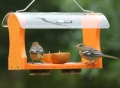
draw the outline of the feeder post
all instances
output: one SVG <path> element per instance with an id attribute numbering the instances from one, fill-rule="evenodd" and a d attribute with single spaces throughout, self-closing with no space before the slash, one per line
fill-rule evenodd
<path id="1" fill-rule="evenodd" d="M 84 28 L 82 28 L 83 38 L 83 44 L 88 45 L 86 46 L 90 46 L 100 51 L 100 28 L 101 20 L 103 20 L 97 17 L 98 14 L 92 13 L 88 13 L 94 16 L 93 17 L 89 17 L 89 15 L 85 14 L 87 15 L 83 18 L 82 25 Z M 97 60 L 96 63 L 95 67 L 98 68 L 102 68 L 102 58 L 101 58 Z M 87 60 L 83 58 L 82 57 L 82 62 L 86 62 Z M 88 28 L 92 26 L 94 28 Z"/>
<path id="2" fill-rule="evenodd" d="M 9 37 L 9 44 L 10 42 L 9 46 L 9 50 L 8 65 L 8 69 L 11 70 L 20 70 L 25 68 L 26 67 L 27 59 L 25 48 L 25 29 L 21 28 L 20 25 L 20 24 L 17 17 L 16 18 L 15 14 L 12 13 L 9 17 L 8 20 Z"/>

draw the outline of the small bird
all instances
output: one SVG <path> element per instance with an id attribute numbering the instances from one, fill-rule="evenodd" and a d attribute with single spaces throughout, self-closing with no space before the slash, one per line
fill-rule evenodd
<path id="1" fill-rule="evenodd" d="M 39 44 L 38 42 L 33 42 L 31 47 L 29 51 L 31 59 L 32 59 L 32 64 L 34 64 L 34 60 L 40 60 L 45 57 L 42 55 L 44 54 L 44 50 L 43 49 Z"/>
<path id="2" fill-rule="evenodd" d="M 80 56 L 87 60 L 89 60 L 89 61 L 84 63 L 88 66 L 88 62 L 91 62 L 95 65 L 96 60 L 102 57 L 112 58 L 115 59 L 119 59 L 116 57 L 112 56 L 103 54 L 103 53 L 91 47 L 87 46 L 83 44 L 78 44 L 78 45 L 74 47 L 76 47 L 80 50 L 79 51 Z M 95 62 L 92 62 L 93 61 Z"/>

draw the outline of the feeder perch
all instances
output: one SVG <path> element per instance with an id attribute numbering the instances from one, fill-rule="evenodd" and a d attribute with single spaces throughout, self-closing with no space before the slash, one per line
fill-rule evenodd
<path id="1" fill-rule="evenodd" d="M 38 13 L 20 12 L 9 12 L 4 18 L 2 22 L 2 26 L 4 27 L 8 27 L 9 31 L 10 46 L 9 50 L 8 65 L 8 69 L 11 70 L 20 70 L 27 69 L 25 70 L 32 69 L 72 69 L 87 68 L 87 66 L 84 64 L 80 62 L 75 63 L 71 64 L 67 63 L 68 64 L 35 64 L 27 63 L 27 58 L 25 46 L 25 30 L 28 29 L 82 29 L 83 35 L 83 43 L 87 45 L 97 49 L 100 50 L 100 28 L 109 28 L 109 24 L 106 18 L 103 14 L 99 13 L 56 13 L 52 12 L 48 13 Z M 98 59 L 100 60 L 97 60 L 95 67 L 91 64 L 88 66 L 88 68 L 102 68 L 102 59 Z M 86 62 L 87 61 L 83 58 L 82 57 L 82 62 Z"/>
<path id="2" fill-rule="evenodd" d="M 2 26 L 4 27 L 8 27 L 9 32 L 9 36 L 10 42 L 9 48 L 8 67 L 9 70 L 28 70 L 30 71 L 30 75 L 47 75 L 49 74 L 51 69 L 61 69 L 61 72 L 64 74 L 79 74 L 83 68 L 102 68 L 102 58 L 98 59 L 95 64 L 95 66 L 91 63 L 90 62 L 88 66 L 82 62 L 84 62 L 88 61 L 83 58 L 82 58 L 81 62 L 68 62 L 68 61 L 70 57 L 70 53 L 68 52 L 64 52 L 52 53 L 44 54 L 44 58 L 40 61 L 44 63 L 45 64 L 39 63 L 33 63 L 35 64 L 29 63 L 27 62 L 27 58 L 25 44 L 25 30 L 28 29 L 82 29 L 83 37 L 83 42 L 84 44 L 92 47 L 98 50 L 100 50 L 100 29 L 102 28 L 107 29 L 105 28 L 109 28 L 109 24 L 105 16 L 101 13 L 94 13 L 93 11 L 85 10 L 74 0 L 73 0 L 79 7 L 84 13 L 75 13 L 49 12 L 23 12 L 36 0 L 33 0 L 26 8 L 22 10 L 18 10 L 15 12 L 10 12 L 7 14 L 5 16 L 2 22 Z"/>
<path id="3" fill-rule="evenodd" d="M 28 70 L 30 71 L 30 75 L 39 75 L 37 74 L 46 75 L 50 73 L 48 72 L 52 69 L 61 69 L 63 74 L 69 74 L 67 73 L 73 74 L 77 74 L 81 72 L 81 69 L 88 68 L 102 68 L 102 58 L 98 59 L 95 64 L 95 66 L 91 63 L 90 62 L 88 66 L 82 62 L 84 62 L 88 61 L 86 60 L 83 58 L 82 58 L 81 62 L 68 62 L 70 55 L 70 53 L 66 52 L 67 53 L 61 52 L 55 53 L 51 53 L 45 54 L 43 59 L 41 61 L 46 64 L 36 63 L 32 64 L 27 62 L 27 58 L 25 44 L 25 30 L 28 29 L 82 29 L 83 41 L 84 44 L 92 47 L 98 50 L 100 50 L 100 29 L 102 28 L 106 29 L 109 28 L 109 24 L 105 16 L 101 13 L 95 13 L 88 10 L 81 9 L 85 12 L 83 13 L 72 13 L 52 12 L 22 12 L 27 9 L 29 5 L 35 1 L 36 0 L 33 0 L 26 8 L 22 10 L 18 10 L 17 12 L 10 12 L 7 14 L 5 16 L 2 22 L 2 26 L 4 27 L 8 27 L 9 32 L 9 36 L 10 42 L 9 48 L 8 67 L 9 70 Z M 67 59 L 66 60 L 61 62 L 55 60 L 59 57 L 57 56 L 65 56 L 63 57 Z M 65 53 L 66 55 L 66 56 L 64 55 Z"/>

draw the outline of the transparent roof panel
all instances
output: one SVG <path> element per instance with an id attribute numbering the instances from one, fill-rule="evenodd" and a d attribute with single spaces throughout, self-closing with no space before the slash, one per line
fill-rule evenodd
<path id="1" fill-rule="evenodd" d="M 72 29 L 89 28 L 109 28 L 109 23 L 105 16 L 103 14 L 99 13 L 68 13 L 52 12 L 44 12 L 46 13 L 40 12 L 21 12 L 23 13 L 19 12 L 10 12 L 12 13 L 8 13 L 4 18 L 2 22 L 2 26 L 4 27 L 8 27 L 7 22 L 8 19 L 11 14 L 15 14 L 15 15 L 17 18 L 20 24 L 21 28 L 32 29 Z"/>

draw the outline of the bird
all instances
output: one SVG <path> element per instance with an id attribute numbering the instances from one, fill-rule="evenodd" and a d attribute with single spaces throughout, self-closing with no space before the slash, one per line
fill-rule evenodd
<path id="1" fill-rule="evenodd" d="M 31 59 L 32 59 L 32 64 L 34 64 L 34 60 L 40 60 L 45 57 L 42 55 L 44 55 L 44 51 L 42 47 L 40 46 L 38 42 L 33 42 L 31 47 L 29 51 Z"/>
<path id="2" fill-rule="evenodd" d="M 88 67 L 88 63 L 90 62 L 94 63 L 92 64 L 95 65 L 96 60 L 100 58 L 105 57 L 109 58 L 118 59 L 117 57 L 112 56 L 104 54 L 98 50 L 95 49 L 89 46 L 86 46 L 85 44 L 79 43 L 81 44 L 78 44 L 74 47 L 78 48 L 80 56 L 85 59 L 89 61 L 85 62 L 85 63 Z M 92 62 L 93 61 L 95 62 Z"/>

